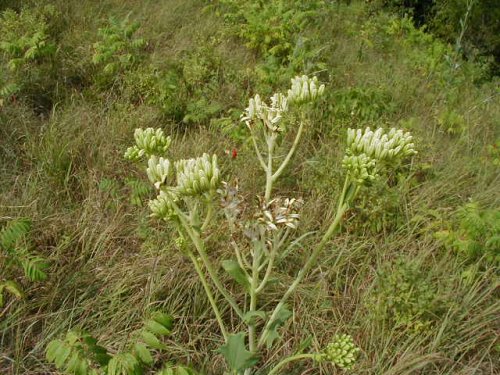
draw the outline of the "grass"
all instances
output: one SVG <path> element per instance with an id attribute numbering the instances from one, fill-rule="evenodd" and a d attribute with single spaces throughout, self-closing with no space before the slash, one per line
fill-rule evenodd
<path id="1" fill-rule="evenodd" d="M 249 203 L 259 193 L 262 179 L 256 163 L 251 162 L 251 145 L 242 142 L 229 109 L 244 109 L 247 98 L 262 86 L 267 90 L 285 88 L 266 86 L 266 81 L 253 73 L 266 64 L 263 57 L 245 48 L 242 41 L 227 34 L 223 19 L 197 1 L 107 1 L 98 2 L 54 1 L 66 23 L 61 37 L 64 63 L 72 77 L 60 101 L 40 115 L 22 100 L 0 108 L 0 221 L 29 216 L 34 222 L 34 248 L 50 260 L 48 281 L 27 286 L 27 298 L 0 310 L 0 374 L 56 374 L 43 358 L 46 344 L 73 327 L 84 327 L 114 352 L 124 345 L 130 332 L 140 325 L 145 312 L 158 307 L 175 315 L 176 327 L 162 360 L 179 359 L 213 375 L 224 372 L 223 358 L 214 351 L 221 343 L 218 327 L 194 270 L 172 243 L 170 229 L 148 217 L 147 207 L 132 205 L 126 177 L 142 178 L 140 171 L 121 159 L 136 127 L 161 126 L 173 135 L 173 155 L 190 157 L 209 151 L 218 154 L 226 174 L 237 177 Z M 303 35 L 314 42 L 316 67 L 304 73 L 317 73 L 329 89 L 314 121 L 306 128 L 306 137 L 279 189 L 282 195 L 304 196 L 305 203 L 301 233 L 321 229 L 334 210 L 339 187 L 342 144 L 347 127 L 400 125 L 414 133 L 419 150 L 406 181 L 389 181 L 391 186 L 377 189 L 401 196 L 397 205 L 373 193 L 351 213 L 345 226 L 290 301 L 295 313 L 284 327 L 281 348 L 262 357 L 263 371 L 310 337 L 313 347 L 320 350 L 335 333 L 350 333 L 362 351 L 354 374 L 492 374 L 499 371 L 498 316 L 498 266 L 474 261 L 478 268 L 471 278 L 463 277 L 472 265 L 453 250 L 447 250 L 433 235 L 443 222 L 453 220 L 453 211 L 471 200 L 495 210 L 500 206 L 498 166 L 492 165 L 487 149 L 499 136 L 498 79 L 482 83 L 479 65 L 457 59 L 460 68 L 449 68 L 441 55 L 430 61 L 429 53 L 439 42 L 425 42 L 409 30 L 386 31 L 394 18 L 383 12 L 372 13 L 366 5 L 356 1 L 350 5 L 334 5 L 322 19 L 303 30 Z M 130 102 L 120 88 L 100 91 L 91 83 L 95 68 L 88 62 L 98 28 L 109 15 L 127 16 L 142 23 L 138 34 L 149 42 L 142 68 L 168 69 L 172 65 L 203 67 L 203 57 L 219 57 L 217 79 L 201 75 L 199 85 L 213 87 L 203 93 L 223 105 L 216 117 L 230 119 L 227 128 L 204 118 L 199 124 L 179 123 L 148 102 Z M 379 315 L 373 304 L 383 306 L 396 295 L 384 295 L 380 287 L 380 270 L 404 274 L 396 259 L 423 270 L 411 283 L 430 286 L 431 302 L 412 315 L 408 323 Z M 272 303 L 288 285 L 314 242 L 313 237 L 281 264 L 276 288 L 262 303 Z M 463 116 L 466 127 L 457 134 L 447 134 L 439 125 L 439 115 L 450 108 Z M 287 374 L 341 374 L 341 369 L 304 364 L 287 369 Z M 377 229 L 367 225 L 370 210 L 375 207 L 386 216 Z M 356 103 L 365 111 L 354 112 L 352 93 L 355 88 L 372 94 Z M 104 178 L 116 181 L 116 194 L 112 196 L 98 187 Z M 214 246 L 211 255 L 217 260 L 231 249 Z M 238 148 L 238 158 L 226 157 L 224 151 Z M 231 311 L 222 312 L 231 327 Z M 380 102 L 391 106 L 380 109 L 373 104 Z M 286 82 L 290 77 L 283 74 L 277 82 Z M 214 233 L 214 238 L 223 238 L 224 233 Z M 426 323 L 423 328 L 415 328 L 418 322 Z"/>

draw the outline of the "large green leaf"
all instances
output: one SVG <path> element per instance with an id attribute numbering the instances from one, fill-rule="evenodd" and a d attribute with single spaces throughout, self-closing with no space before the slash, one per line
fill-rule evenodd
<path id="1" fill-rule="evenodd" d="M 277 316 L 272 323 L 269 328 L 266 338 L 266 344 L 267 348 L 271 348 L 275 340 L 279 339 L 280 337 L 278 330 L 290 317 L 292 313 L 284 304 L 278 312 Z"/>
<path id="2" fill-rule="evenodd" d="M 232 260 L 223 260 L 222 265 L 225 270 L 237 283 L 241 285 L 248 291 L 250 287 L 250 283 L 244 271 L 236 261 Z"/>
<path id="3" fill-rule="evenodd" d="M 230 369 L 238 373 L 238 374 L 242 372 L 246 369 L 256 364 L 258 360 L 257 356 L 253 353 L 247 350 L 245 344 L 245 333 L 241 332 L 236 334 L 230 334 L 225 345 L 221 346 L 218 351 L 223 355 Z"/>

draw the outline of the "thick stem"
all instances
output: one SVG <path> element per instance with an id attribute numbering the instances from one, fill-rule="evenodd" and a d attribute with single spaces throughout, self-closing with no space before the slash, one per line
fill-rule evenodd
<path id="1" fill-rule="evenodd" d="M 200 280 L 205 290 L 205 292 L 210 302 L 212 309 L 213 310 L 223 336 L 226 342 L 228 337 L 226 328 L 222 319 L 222 316 L 218 308 L 215 300 L 205 277 L 201 268 L 196 258 L 193 253 L 189 250 L 188 255 L 192 262 L 194 266 Z"/>
<path id="2" fill-rule="evenodd" d="M 344 186 L 343 192 L 340 198 L 338 207 L 335 218 L 329 227 L 301 270 L 300 270 L 295 279 L 283 296 L 275 308 L 260 337 L 258 347 L 260 348 L 264 344 L 270 328 L 274 322 L 283 306 L 311 268 L 315 263 L 319 255 L 337 228 L 344 214 L 348 207 L 348 202 L 344 202 L 344 196 L 348 185 L 349 185 L 347 176 Z"/>
<path id="3" fill-rule="evenodd" d="M 273 153 L 275 144 L 276 136 L 273 134 L 267 137 L 268 152 L 268 156 L 267 167 L 265 168 L 266 174 L 266 178 L 265 201 L 266 203 L 270 201 L 271 194 L 272 190 L 273 180 L 273 173 L 272 169 Z"/>
<path id="4" fill-rule="evenodd" d="M 243 318 L 243 313 L 239 307 L 236 302 L 224 287 L 218 277 L 204 248 L 204 243 L 198 235 L 193 229 L 189 222 L 186 221 L 186 217 L 183 213 L 178 206 L 172 203 L 172 205 L 178 215 L 179 218 L 183 227 L 188 234 L 204 264 L 212 281 L 220 292 L 238 315 L 241 318 Z"/>
<path id="5" fill-rule="evenodd" d="M 301 120 L 299 128 L 298 131 L 291 148 L 288 153 L 284 160 L 280 166 L 272 176 L 273 181 L 275 181 L 281 174 L 288 164 L 290 160 L 294 154 L 296 150 L 302 134 L 304 126 L 305 121 Z"/>
<path id="6" fill-rule="evenodd" d="M 274 375 L 278 374 L 278 370 L 288 363 L 299 360 L 308 359 L 316 359 L 317 355 L 318 354 L 299 354 L 286 358 L 277 364 L 268 374 L 269 375 Z"/>
<path id="7" fill-rule="evenodd" d="M 260 255 L 260 251 L 256 251 L 254 254 L 252 266 L 252 279 L 250 287 L 250 306 L 249 311 L 255 311 L 257 307 L 257 288 L 259 281 L 259 269 Z M 249 340 L 249 350 L 253 353 L 256 349 L 255 324 L 251 320 L 248 324 Z"/>
<path id="8" fill-rule="evenodd" d="M 267 168 L 266 164 L 258 147 L 256 138 L 252 132 L 251 138 L 258 160 L 262 167 L 266 172 Z"/>

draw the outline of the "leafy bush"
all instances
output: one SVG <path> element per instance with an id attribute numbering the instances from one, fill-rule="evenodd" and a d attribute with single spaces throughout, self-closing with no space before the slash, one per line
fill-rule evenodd
<path id="1" fill-rule="evenodd" d="M 29 233 L 31 226 L 31 222 L 26 219 L 17 219 L 9 222 L 4 226 L 0 232 L 0 264 L 2 268 L 2 273 L 0 281 L 0 307 L 4 306 L 4 290 L 18 298 L 23 296 L 22 288 L 15 280 L 20 278 L 19 273 L 21 268 L 25 279 L 30 282 L 44 281 L 47 277 L 45 270 L 48 266 L 47 262 L 41 257 L 30 252 Z"/>
<path id="2" fill-rule="evenodd" d="M 29 99 L 37 107 L 48 109 L 52 103 L 57 80 L 57 26 L 59 14 L 53 6 L 44 6 L 33 8 L 24 8 L 18 13 L 10 9 L 5 10 L 0 17 L 0 50 L 3 54 L 2 68 L 4 77 L 0 77 L 0 106 L 5 104 L 6 100 L 18 96 Z"/>
<path id="3" fill-rule="evenodd" d="M 108 20 L 107 25 L 98 30 L 100 40 L 94 44 L 94 48 L 93 63 L 99 67 L 100 71 L 97 78 L 97 82 L 106 87 L 121 79 L 124 72 L 136 66 L 140 62 L 142 57 L 141 52 L 146 44 L 146 40 L 134 36 L 141 25 L 137 22 L 130 22 L 128 18 L 121 20 L 112 17 Z"/>
<path id="4" fill-rule="evenodd" d="M 470 262 L 476 262 L 482 259 L 490 264 L 496 265 L 500 264 L 500 210 L 492 208 L 490 209 L 481 209 L 477 203 L 471 203 L 464 206 L 457 211 L 456 215 L 451 221 L 447 223 L 448 228 L 436 233 L 437 237 L 442 240 L 447 247 L 451 248 Z"/>
<path id="5" fill-rule="evenodd" d="M 160 338 L 170 335 L 173 324 L 172 316 L 159 312 L 155 312 L 144 323 L 143 328 L 133 333 L 128 345 L 129 349 L 112 354 L 105 348 L 97 344 L 97 340 L 87 332 L 72 331 L 68 332 L 63 340 L 57 339 L 50 342 L 46 349 L 46 356 L 48 361 L 54 363 L 57 368 L 67 374 L 84 375 L 139 375 L 145 373 L 145 370 L 153 365 L 155 361 L 153 355 L 155 350 L 161 350 L 166 348 Z M 161 375 L 195 375 L 194 371 L 185 366 L 168 364 L 154 374 Z"/>
<path id="6" fill-rule="evenodd" d="M 377 318 L 390 323 L 397 328 L 408 329 L 413 332 L 418 332 L 430 328 L 436 316 L 444 306 L 438 300 L 437 289 L 431 277 L 425 269 L 423 265 L 413 259 L 399 257 L 396 261 L 378 271 L 374 292 L 369 305 L 375 313 Z"/>
<path id="7" fill-rule="evenodd" d="M 246 46 L 265 56 L 273 56 L 281 62 L 287 62 L 295 47 L 298 34 L 318 15 L 318 11 L 322 9 L 326 4 L 323 0 L 306 1 L 287 1 L 283 0 L 261 1 L 235 0 L 218 0 L 219 10 L 228 24 L 232 25 L 232 32 L 246 41 Z"/>

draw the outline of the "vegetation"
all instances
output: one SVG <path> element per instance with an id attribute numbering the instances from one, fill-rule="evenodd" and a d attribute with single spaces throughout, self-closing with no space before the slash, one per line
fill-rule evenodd
<path id="1" fill-rule="evenodd" d="M 469 46 L 476 45 L 482 56 L 492 51 L 473 39 L 484 2 L 448 3 L 424 11 L 434 19 L 425 30 L 395 10 L 400 2 L 384 3 L 313 1 L 194 0 L 81 2 L 55 1 L 2 2 L 0 14 L 0 374 L 272 374 L 492 374 L 500 367 L 498 342 L 500 233 L 498 81 L 490 60 L 471 56 Z"/>

